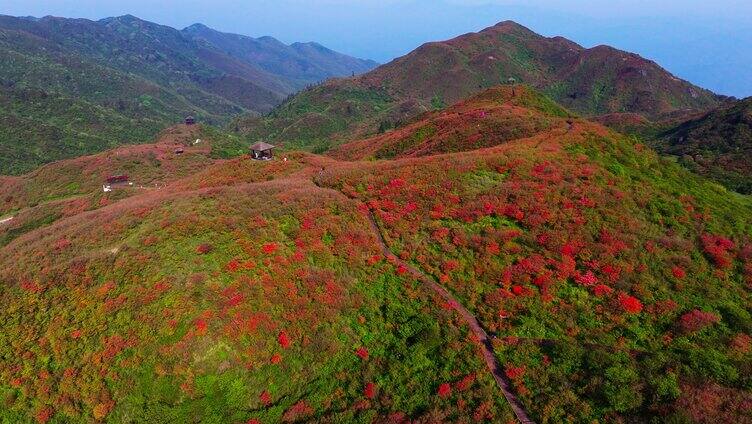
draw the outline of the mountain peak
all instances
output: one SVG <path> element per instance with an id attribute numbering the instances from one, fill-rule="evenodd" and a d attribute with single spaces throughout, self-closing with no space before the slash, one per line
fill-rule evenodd
<path id="1" fill-rule="evenodd" d="M 183 31 L 214 31 L 213 29 L 201 23 L 195 23 L 191 25 L 184 28 Z"/>
<path id="2" fill-rule="evenodd" d="M 493 26 L 488 29 L 499 29 L 512 30 L 530 32 L 534 32 L 523 25 L 511 20 L 507 20 L 500 22 Z"/>

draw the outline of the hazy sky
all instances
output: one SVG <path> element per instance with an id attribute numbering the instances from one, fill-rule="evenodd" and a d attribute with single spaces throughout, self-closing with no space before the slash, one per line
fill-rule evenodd
<path id="1" fill-rule="evenodd" d="M 546 36 L 563 35 L 588 47 L 600 44 L 609 44 L 622 49 L 633 51 L 656 61 L 679 76 L 720 93 L 743 97 L 752 94 L 752 0 L 747 0 L 499 0 L 169 0 L 1 0 L 0 14 L 98 18 L 127 14 L 179 28 L 198 22 L 220 30 L 254 36 L 271 35 L 285 42 L 316 41 L 341 52 L 385 62 L 408 52 L 424 42 L 445 39 L 467 32 L 476 31 L 504 20 L 512 19 Z"/>

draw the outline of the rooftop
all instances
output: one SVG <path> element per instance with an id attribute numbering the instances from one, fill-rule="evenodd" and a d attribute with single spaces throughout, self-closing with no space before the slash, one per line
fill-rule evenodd
<path id="1" fill-rule="evenodd" d="M 269 150 L 276 148 L 276 146 L 270 144 L 265 142 L 258 142 L 250 146 L 250 150 L 260 151 L 264 151 Z"/>

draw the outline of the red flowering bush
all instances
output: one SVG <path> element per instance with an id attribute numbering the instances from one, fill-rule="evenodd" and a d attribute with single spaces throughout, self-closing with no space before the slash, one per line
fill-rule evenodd
<path id="1" fill-rule="evenodd" d="M 598 282 L 598 278 L 594 275 L 592 271 L 588 271 L 584 274 L 578 275 L 575 279 L 578 284 L 582 285 L 587 287 L 596 285 Z"/>
<path id="2" fill-rule="evenodd" d="M 619 293 L 617 300 L 618 300 L 619 304 L 624 311 L 631 314 L 636 314 L 642 312 L 643 306 L 640 300 L 632 296 L 622 292 L 623 293 Z"/>
<path id="3" fill-rule="evenodd" d="M 732 241 L 724 237 L 710 234 L 703 234 L 700 236 L 704 251 L 706 254 L 718 268 L 725 269 L 730 267 L 733 259 L 731 250 L 734 249 L 735 245 Z"/>
<path id="4" fill-rule="evenodd" d="M 267 243 L 262 246 L 262 251 L 267 254 L 271 254 L 277 251 L 278 247 L 279 246 L 275 243 Z"/>
<path id="5" fill-rule="evenodd" d="M 369 356 L 369 353 L 367 349 L 363 347 L 361 347 L 356 350 L 356 355 L 362 359 L 363 360 L 368 360 Z"/>
<path id="6" fill-rule="evenodd" d="M 450 384 L 446 383 L 442 383 L 439 387 L 437 392 L 438 396 L 445 399 L 451 396 L 452 390 Z"/>
<path id="7" fill-rule="evenodd" d="M 600 284 L 593 287 L 593 291 L 594 295 L 598 297 L 602 297 L 610 294 L 614 291 L 611 287 L 601 284 Z"/>
<path id="8" fill-rule="evenodd" d="M 272 399 L 270 393 L 265 390 L 261 393 L 259 398 L 263 405 L 267 406 L 271 403 Z"/>
<path id="9" fill-rule="evenodd" d="M 363 393 L 365 397 L 369 399 L 373 399 L 375 397 L 376 393 L 376 386 L 373 382 L 368 382 L 364 388 L 364 392 Z"/>
<path id="10" fill-rule="evenodd" d="M 671 271 L 673 276 L 678 279 L 684 279 L 686 276 L 686 271 L 682 268 L 678 266 L 674 266 Z"/>
<path id="11" fill-rule="evenodd" d="M 512 380 L 517 381 L 521 380 L 524 375 L 526 370 L 524 366 L 516 366 L 508 364 L 505 368 L 505 374 L 508 378 Z"/>
<path id="12" fill-rule="evenodd" d="M 278 335 L 278 342 L 281 347 L 285 349 L 289 347 L 291 343 L 287 334 L 283 329 Z"/>
<path id="13" fill-rule="evenodd" d="M 716 314 L 702 311 L 698 309 L 695 309 L 681 316 L 679 323 L 682 330 L 687 333 L 691 333 L 696 332 L 719 322 L 721 317 Z"/>

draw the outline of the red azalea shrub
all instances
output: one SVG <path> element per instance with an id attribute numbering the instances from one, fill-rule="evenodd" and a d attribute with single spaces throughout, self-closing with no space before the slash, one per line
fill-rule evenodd
<path id="1" fill-rule="evenodd" d="M 195 321 L 195 326 L 197 334 L 202 335 L 206 334 L 208 326 L 208 324 L 206 320 L 202 318 L 200 318 Z"/>
<path id="2" fill-rule="evenodd" d="M 594 275 L 592 271 L 588 271 L 584 274 L 577 275 L 575 279 L 578 284 L 588 287 L 598 284 L 598 278 Z"/>
<path id="3" fill-rule="evenodd" d="M 724 237 L 710 234 L 704 234 L 700 236 L 704 251 L 706 254 L 718 268 L 725 269 L 730 268 L 733 259 L 730 251 L 735 247 L 735 244 L 730 240 Z"/>
<path id="4" fill-rule="evenodd" d="M 686 271 L 682 268 L 678 266 L 674 266 L 671 271 L 673 276 L 678 279 L 684 279 L 686 276 Z"/>
<path id="5" fill-rule="evenodd" d="M 289 347 L 291 343 L 287 334 L 284 330 L 280 332 L 278 336 L 278 342 L 281 347 L 285 349 Z"/>
<path id="6" fill-rule="evenodd" d="M 266 254 L 271 254 L 277 251 L 278 247 L 279 246 L 275 243 L 267 243 L 262 246 L 262 251 Z"/>
<path id="7" fill-rule="evenodd" d="M 456 384 L 456 388 L 460 391 L 465 391 L 469 389 L 474 383 L 476 378 L 475 374 L 469 374 L 463 378 L 458 382 Z"/>
<path id="8" fill-rule="evenodd" d="M 232 260 L 228 262 L 226 266 L 226 270 L 231 273 L 233 273 L 237 271 L 240 267 L 240 261 L 237 259 L 232 259 Z"/>
<path id="9" fill-rule="evenodd" d="M 309 416 L 314 412 L 312 408 L 303 400 L 301 400 L 288 409 L 283 415 L 283 422 L 293 422 L 300 421 Z"/>
<path id="10" fill-rule="evenodd" d="M 451 386 L 447 383 L 443 383 L 439 386 L 438 391 L 438 396 L 444 399 L 448 398 L 451 395 L 452 391 Z"/>
<path id="11" fill-rule="evenodd" d="M 363 360 L 368 360 L 369 356 L 369 353 L 367 349 L 363 347 L 361 347 L 356 350 L 356 355 L 362 359 Z"/>
<path id="12" fill-rule="evenodd" d="M 53 415 L 54 413 L 53 409 L 49 406 L 45 406 L 43 407 L 42 407 L 36 412 L 35 417 L 36 421 L 41 424 L 47 423 Z"/>
<path id="13" fill-rule="evenodd" d="M 276 353 L 271 357 L 270 362 L 275 365 L 281 363 L 282 359 L 282 358 L 281 354 L 277 353 Z"/>
<path id="14" fill-rule="evenodd" d="M 632 296 L 622 292 L 618 295 L 618 299 L 619 304 L 624 311 L 631 314 L 636 314 L 642 312 L 643 306 L 640 300 Z"/>
<path id="15" fill-rule="evenodd" d="M 511 365 L 507 365 L 505 368 L 505 374 L 508 378 L 512 380 L 517 381 L 521 380 L 524 375 L 526 370 L 524 366 L 519 366 L 519 367 Z"/>
<path id="16" fill-rule="evenodd" d="M 679 324 L 682 330 L 687 333 L 691 333 L 696 332 L 719 322 L 721 317 L 716 314 L 695 309 L 681 316 Z"/>
<path id="17" fill-rule="evenodd" d="M 366 384 L 366 385 L 363 393 L 365 397 L 369 399 L 373 399 L 375 397 L 376 391 L 376 386 L 374 383 L 370 382 Z"/>
<path id="18" fill-rule="evenodd" d="M 594 295 L 598 297 L 602 297 L 611 294 L 614 290 L 610 287 L 606 285 L 601 284 L 594 286 L 593 291 Z"/>
<path id="19" fill-rule="evenodd" d="M 265 390 L 260 394 L 259 400 L 263 403 L 264 406 L 268 406 L 271 402 L 271 396 L 269 392 Z"/>

